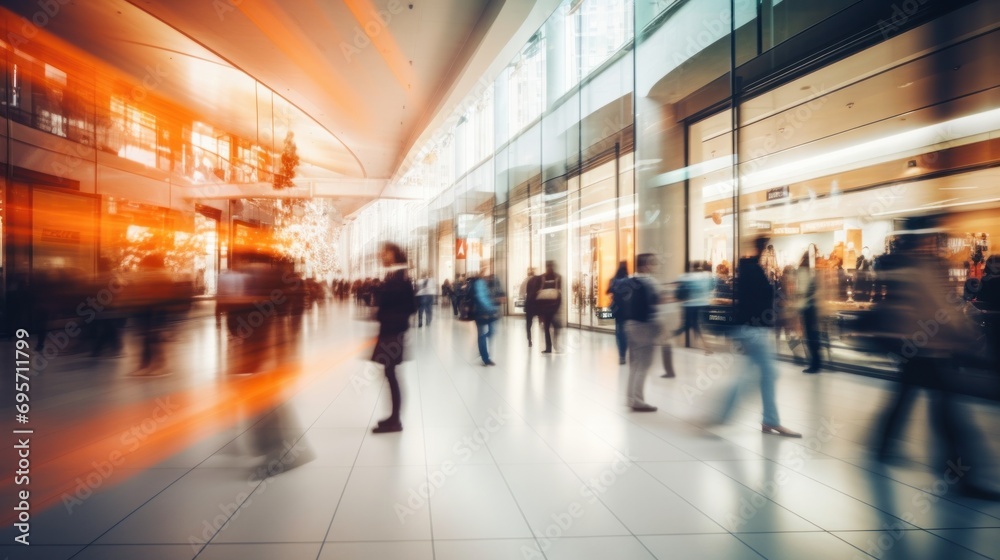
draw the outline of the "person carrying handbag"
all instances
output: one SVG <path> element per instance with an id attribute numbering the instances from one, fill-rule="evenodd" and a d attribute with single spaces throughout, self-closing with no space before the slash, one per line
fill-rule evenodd
<path id="1" fill-rule="evenodd" d="M 541 277 L 540 285 L 535 300 L 535 310 L 541 321 L 545 337 L 545 349 L 542 353 L 548 354 L 553 352 L 553 338 L 558 339 L 559 329 L 558 316 L 562 303 L 562 277 L 555 272 L 555 261 L 546 261 L 546 272 Z"/>

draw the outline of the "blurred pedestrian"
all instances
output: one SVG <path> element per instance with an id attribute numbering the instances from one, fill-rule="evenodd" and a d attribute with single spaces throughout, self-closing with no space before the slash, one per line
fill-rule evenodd
<path id="1" fill-rule="evenodd" d="M 954 290 L 948 278 L 948 263 L 938 255 L 938 237 L 932 233 L 907 233 L 894 238 L 890 252 L 881 259 L 880 279 L 886 287 L 887 298 L 877 308 L 879 323 L 890 329 L 890 357 L 899 364 L 900 385 L 893 401 L 884 411 L 877 453 L 883 460 L 891 456 L 896 438 L 902 429 L 919 389 L 927 389 L 930 394 L 929 416 L 941 448 L 936 458 L 953 470 L 953 465 L 965 465 L 967 472 L 956 472 L 958 490 L 973 497 L 1000 500 L 1000 491 L 988 488 L 983 476 L 991 469 L 980 434 L 962 411 L 954 393 L 958 379 L 956 363 L 971 350 L 978 333 L 964 313 L 963 300 Z"/>
<path id="2" fill-rule="evenodd" d="M 392 406 L 390 416 L 380 421 L 372 431 L 376 433 L 398 432 L 402 430 L 401 417 L 401 393 L 396 369 L 403 361 L 405 345 L 405 336 L 410 324 L 410 316 L 416 311 L 415 296 L 413 285 L 407 276 L 407 258 L 403 249 L 394 243 L 384 243 L 381 252 L 382 265 L 388 270 L 375 295 L 377 306 L 376 319 L 379 324 L 379 331 L 371 360 L 383 365 L 389 387 Z"/>
<path id="3" fill-rule="evenodd" d="M 468 282 L 465 275 L 460 275 L 454 284 L 451 295 L 451 301 L 453 312 L 453 316 L 459 316 L 459 305 L 463 298 L 467 296 L 469 288 Z"/>
<path id="4" fill-rule="evenodd" d="M 557 345 L 560 327 L 559 320 L 559 315 L 563 299 L 562 292 L 562 277 L 555 272 L 555 261 L 546 261 L 546 271 L 540 278 L 538 291 L 535 297 L 535 307 L 539 316 L 545 336 L 545 350 L 541 353 L 553 353 L 553 348 Z"/>
<path id="5" fill-rule="evenodd" d="M 768 245 L 768 238 L 762 236 L 754 240 L 755 254 L 751 257 L 741 258 L 738 265 L 736 283 L 736 318 L 733 337 L 734 341 L 747 357 L 750 365 L 758 369 L 763 411 L 762 432 L 788 437 L 801 437 L 801 435 L 781 425 L 776 403 L 775 386 L 777 373 L 769 331 L 773 327 L 775 319 L 773 288 L 761 263 L 761 258 L 766 256 L 765 249 Z M 723 422 L 730 418 L 747 376 L 743 375 L 732 387 L 726 399 L 718 421 Z"/>
<path id="6" fill-rule="evenodd" d="M 615 274 L 610 281 L 607 293 L 612 296 L 611 310 L 615 321 L 615 336 L 619 359 L 619 365 L 626 364 L 626 354 L 628 342 L 625 328 L 628 312 L 628 304 L 627 297 L 630 281 L 626 261 L 621 261 Z"/>
<path id="7" fill-rule="evenodd" d="M 519 296 L 523 301 L 526 325 L 526 330 L 528 346 L 532 347 L 532 330 L 534 319 L 537 315 L 537 297 L 541 282 L 541 277 L 536 275 L 533 267 L 527 268 L 527 276 L 521 285 L 519 292 Z"/>
<path id="8" fill-rule="evenodd" d="M 481 273 L 479 277 L 470 279 L 468 288 L 472 293 L 474 321 L 477 327 L 477 342 L 480 356 L 485 366 L 492 366 L 497 365 L 491 359 L 489 349 L 490 342 L 495 333 L 495 324 L 500 316 L 499 300 L 500 296 L 495 278 L 491 275 L 491 269 L 489 261 L 484 261 L 481 267 Z"/>
<path id="9" fill-rule="evenodd" d="M 817 299 L 816 246 L 811 243 L 799 262 L 797 286 L 799 290 L 799 299 L 802 321 L 809 358 L 809 366 L 802 372 L 809 374 L 819 373 L 821 364 L 821 337 L 818 322 Z"/>
<path id="10" fill-rule="evenodd" d="M 418 281 L 417 286 L 416 296 L 418 308 L 418 327 L 423 327 L 425 315 L 426 317 L 426 324 L 430 326 L 433 312 L 433 303 L 436 286 L 436 282 L 425 272 Z"/>
<path id="11" fill-rule="evenodd" d="M 628 302 L 628 313 L 625 326 L 629 349 L 629 366 L 630 370 L 627 385 L 627 403 L 635 412 L 652 412 L 658 410 L 655 406 L 648 404 L 644 398 L 644 386 L 647 374 L 652 363 L 653 350 L 659 338 L 661 327 L 656 317 L 660 288 L 654 277 L 658 264 L 654 254 L 644 253 L 637 256 L 635 276 L 627 280 L 629 290 L 620 297 L 624 302 Z"/>
<path id="12" fill-rule="evenodd" d="M 681 326 L 673 332 L 673 336 L 692 333 L 700 340 L 700 345 L 707 353 L 711 353 L 707 346 L 700 324 L 700 315 L 708 308 L 710 298 L 714 289 L 714 275 L 710 272 L 711 266 L 696 260 L 691 265 L 691 271 L 680 276 L 676 296 L 680 302 L 683 313 Z"/>

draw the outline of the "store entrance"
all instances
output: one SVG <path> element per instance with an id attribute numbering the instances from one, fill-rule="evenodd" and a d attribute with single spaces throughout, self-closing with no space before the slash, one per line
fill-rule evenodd
<path id="1" fill-rule="evenodd" d="M 620 261 L 625 261 L 631 272 L 634 258 L 634 188 L 632 182 L 632 152 L 608 160 L 585 171 L 569 181 L 570 194 L 569 257 L 566 279 L 568 293 L 564 300 L 567 307 L 569 324 L 582 327 L 614 329 L 614 320 L 610 311 L 611 300 L 607 290 Z"/>

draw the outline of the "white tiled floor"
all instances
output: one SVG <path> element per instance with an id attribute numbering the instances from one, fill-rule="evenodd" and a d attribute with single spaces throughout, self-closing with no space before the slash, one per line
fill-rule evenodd
<path id="1" fill-rule="evenodd" d="M 365 360 L 372 324 L 350 320 L 350 307 L 330 303 L 311 312 L 297 345 L 286 353 L 308 372 L 288 402 L 273 412 L 205 426 L 206 433 L 149 466 L 123 465 L 114 476 L 71 509 L 58 500 L 33 516 L 31 548 L 0 546 L 0 554 L 11 558 L 208 560 L 269 558 L 323 560 L 689 559 L 1000 558 L 1000 504 L 965 498 L 941 481 L 944 467 L 933 464 L 925 406 L 915 409 L 897 461 L 887 465 L 872 460 L 868 446 L 877 416 L 894 387 L 885 381 L 832 372 L 807 377 L 791 364 L 779 364 L 778 400 L 784 423 L 805 434 L 801 441 L 765 435 L 759 431 L 760 399 L 749 391 L 732 424 L 705 430 L 697 426 L 741 367 L 730 354 L 675 350 L 676 379 L 661 379 L 658 360 L 647 382 L 647 400 L 661 408 L 654 414 L 635 414 L 624 406 L 623 390 L 627 367 L 618 365 L 612 335 L 571 330 L 563 332 L 562 353 L 547 356 L 525 345 L 522 322 L 506 319 L 494 344 L 495 368 L 479 365 L 472 325 L 439 315 L 431 326 L 411 331 L 411 360 L 402 366 L 404 432 L 376 435 L 369 428 L 388 411 L 388 395 L 380 374 Z M 125 378 L 132 357 L 49 368 L 34 386 L 35 414 L 65 428 L 128 407 L 142 407 L 153 398 L 196 389 L 201 406 L 226 393 L 226 381 L 216 366 L 196 367 L 212 332 L 210 319 L 194 319 L 171 338 L 172 376 L 154 379 Z M 996 449 L 1000 413 L 995 403 L 966 403 L 989 442 Z M 281 468 L 262 480 L 257 474 L 267 460 L 264 450 L 280 458 Z M 58 431 L 39 435 L 38 442 L 58 441 Z M 152 439 L 162 446 L 173 434 L 165 430 Z M 130 427 L 111 425 L 111 436 Z"/>

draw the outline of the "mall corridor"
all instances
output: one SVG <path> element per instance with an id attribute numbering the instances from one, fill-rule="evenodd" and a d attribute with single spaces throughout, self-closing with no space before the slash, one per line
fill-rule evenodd
<path id="1" fill-rule="evenodd" d="M 792 363 L 779 363 L 778 399 L 784 423 L 804 433 L 800 440 L 760 433 L 758 396 L 745 399 L 732 424 L 708 429 L 697 426 L 736 372 L 729 351 L 674 350 L 677 379 L 662 379 L 658 360 L 647 382 L 647 400 L 660 408 L 652 414 L 633 413 L 623 402 L 627 366 L 619 366 L 612 334 L 566 329 L 557 354 L 527 348 L 521 321 L 505 318 L 496 339 L 495 368 L 481 366 L 471 325 L 441 312 L 431 325 L 409 330 L 410 360 L 402 365 L 403 432 L 373 435 L 371 428 L 389 407 L 382 372 L 367 361 L 375 323 L 356 319 L 353 304 L 330 302 L 307 310 L 299 327 L 282 323 L 255 356 L 253 373 L 228 368 L 233 346 L 203 306 L 166 341 L 167 376 L 129 377 L 137 361 L 135 331 L 127 329 L 122 354 L 95 359 L 64 355 L 32 379 L 32 497 L 29 547 L 5 545 L 0 555 L 37 559 L 319 559 L 323 560 L 526 559 L 695 559 L 1000 558 L 1000 504 L 963 497 L 953 487 L 964 466 L 933 467 L 925 409 L 920 402 L 896 456 L 886 463 L 874 461 L 869 446 L 875 418 L 894 388 L 890 382 L 836 371 L 804 376 Z M 1000 412 L 994 402 L 970 402 L 967 407 L 996 450 Z M 7 525 L 6 544 L 17 534 Z"/>

